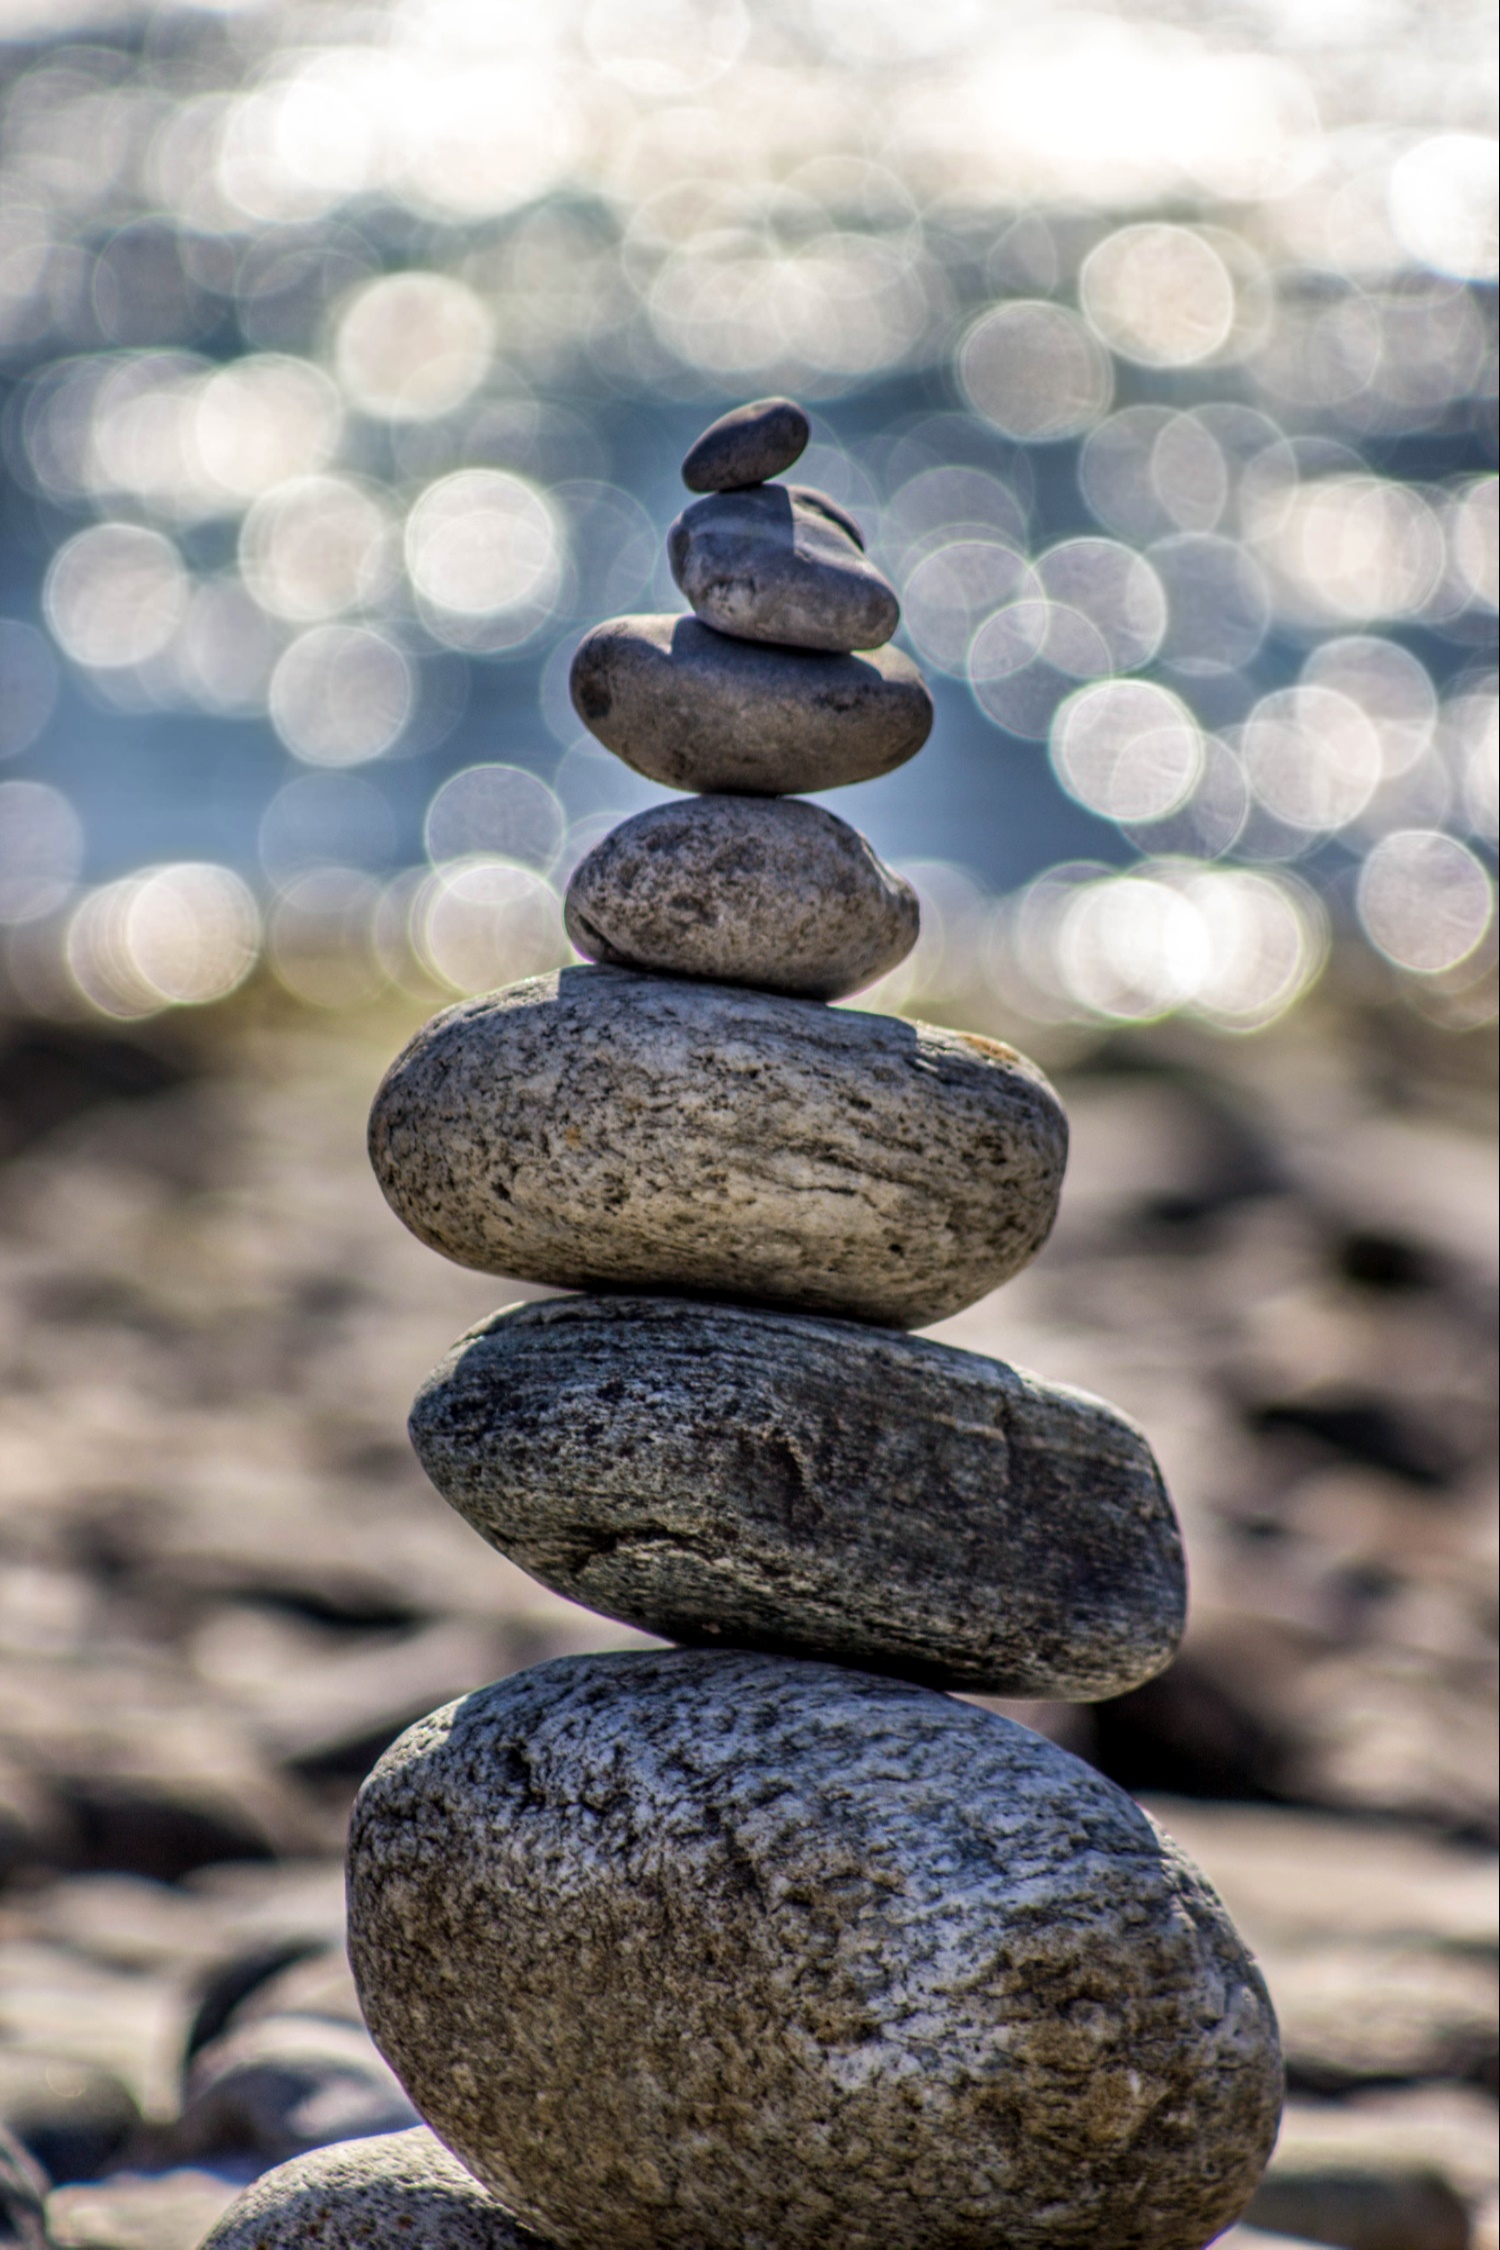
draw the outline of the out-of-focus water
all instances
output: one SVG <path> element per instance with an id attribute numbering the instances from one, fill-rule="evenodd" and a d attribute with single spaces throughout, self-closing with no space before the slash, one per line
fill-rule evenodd
<path id="1" fill-rule="evenodd" d="M 942 951 L 1022 1017 L 1123 1021 L 1187 1010 L 1233 1030 L 1271 1021 L 1316 980 L 1333 929 L 1359 930 L 1438 1020 L 1472 1025 L 1492 1011 L 1496 804 L 1495 147 L 1489 10 L 1457 5 L 997 7 L 987 0 L 600 0 L 543 9 L 485 1 L 0 0 L 0 482 L 0 914 L 20 1002 L 134 1016 L 218 996 L 264 956 L 301 998 L 340 1006 L 395 982 L 459 992 L 563 957 L 558 889 L 609 821 L 662 795 L 589 741 L 567 703 L 566 660 L 582 628 L 611 611 L 682 607 L 662 557 L 685 445 L 725 403 L 787 389 L 816 415 L 801 476 L 852 506 L 904 598 L 904 635 L 935 684 L 939 725 L 919 761 L 837 803 L 923 891 L 924 949 L 873 996 L 896 1007 L 920 997 Z"/>

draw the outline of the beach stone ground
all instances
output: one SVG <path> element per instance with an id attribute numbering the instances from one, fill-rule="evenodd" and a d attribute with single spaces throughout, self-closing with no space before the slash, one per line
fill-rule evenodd
<path id="1" fill-rule="evenodd" d="M 517 2225 L 480 2184 L 424 2126 L 399 2133 L 337 2143 L 291 2161 L 262 2176 L 230 2206 L 204 2242 L 203 2250 L 369 2250 L 549 2250 L 541 2238 Z"/>

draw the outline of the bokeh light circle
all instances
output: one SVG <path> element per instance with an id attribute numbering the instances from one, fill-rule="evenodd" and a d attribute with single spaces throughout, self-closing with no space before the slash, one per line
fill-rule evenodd
<path id="1" fill-rule="evenodd" d="M 1486 935 L 1494 915 L 1494 885 L 1477 856 L 1457 839 L 1439 831 L 1400 831 L 1380 839 L 1364 862 L 1356 894 L 1360 920 L 1372 943 L 1399 967 L 1425 976 L 1450 970 L 1472 953 Z"/>

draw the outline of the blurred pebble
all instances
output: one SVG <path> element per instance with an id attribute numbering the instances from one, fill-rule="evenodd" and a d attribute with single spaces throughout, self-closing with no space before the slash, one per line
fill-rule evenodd
<path id="1" fill-rule="evenodd" d="M 209 2171 L 187 2168 L 152 2174 L 120 2174 L 98 2185 L 62 2187 L 47 2198 L 46 2213 L 50 2250 L 197 2250 L 207 2232 L 236 2195 L 238 2184 Z"/>
<path id="2" fill-rule="evenodd" d="M 513 2222 L 481 2185 L 424 2126 L 400 2133 L 333 2146 L 287 2163 L 250 2186 L 224 2214 L 202 2250 L 302 2250 L 314 2241 L 324 2250 L 368 2250 L 368 2246 L 400 2243 L 402 2250 L 547 2250 L 539 2237 Z"/>
<path id="3" fill-rule="evenodd" d="M 25 2149 L 0 2126 L 0 2250 L 48 2250 L 44 2216 L 45 2180 Z"/>
<path id="4" fill-rule="evenodd" d="M 682 479 L 690 491 L 704 494 L 752 486 L 791 467 L 805 449 L 811 433 L 807 414 L 790 399 L 778 397 L 749 403 L 720 416 L 697 439 L 682 462 Z"/>
<path id="5" fill-rule="evenodd" d="M 240 2153 L 264 2163 L 280 2163 L 330 2142 L 398 2131 L 418 2121 L 414 2110 L 362 2026 L 286 2014 L 235 2028 L 196 2055 L 188 2073 L 183 2111 L 172 2137 L 175 2153 L 186 2160 Z"/>
<path id="6" fill-rule="evenodd" d="M 126 2085 L 109 2069 L 41 2050 L 0 2047 L 0 2126 L 22 2144 L 53 2185 L 91 2178 L 104 2171 L 123 2149 L 139 2122 L 139 2107 Z"/>

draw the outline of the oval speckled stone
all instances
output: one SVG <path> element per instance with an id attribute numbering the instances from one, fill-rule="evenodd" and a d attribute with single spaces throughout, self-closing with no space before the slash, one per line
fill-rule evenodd
<path id="1" fill-rule="evenodd" d="M 544 2240 L 512 2219 L 483 2185 L 423 2126 L 399 2133 L 345 2141 L 317 2149 L 262 2175 L 242 2192 L 206 2238 L 201 2250 L 349 2250 L 503 2250 L 549 2250 Z"/>
<path id="2" fill-rule="evenodd" d="M 864 555 L 857 525 L 842 508 L 822 494 L 801 486 L 761 485 L 742 491 L 714 493 L 689 505 L 670 527 L 667 544 L 672 576 L 695 612 L 710 628 L 735 637 L 834 652 L 871 649 L 889 640 L 899 621 L 899 604 L 890 583 Z"/>
<path id="3" fill-rule="evenodd" d="M 919 1327 L 958 1311 L 1026 1265 L 1052 1227 L 1066 1158 L 1066 1121 L 1056 1095 L 1036 1067 L 999 1042 L 886 1017 L 732 987 L 591 966 L 564 970 L 453 1006 L 423 1027 L 389 1069 L 371 1109 L 369 1151 L 378 1180 L 396 1213 L 422 1240 L 464 1266 L 558 1286 L 685 1290 L 840 1314 L 899 1327 Z"/>
<path id="4" fill-rule="evenodd" d="M 1273 2015 L 1263 1982 L 1207 1883 L 1129 1797 L 1079 1760 L 1014 1722 L 913 1685 L 769 1655 L 672 1651 L 562 1659 L 482 1689 L 408 1731 L 378 1765 L 356 1801 L 348 1857 L 351 1961 L 371 2031 L 438 2134 L 530 2225 L 586 2250 L 1197 2250 L 1236 2218 L 1251 2196 L 1276 2132 L 1281 2077 Z"/>
<path id="5" fill-rule="evenodd" d="M 914 890 L 880 861 L 862 835 L 825 809 L 802 801 L 718 795 L 656 806 L 620 824 L 587 855 L 573 873 L 565 903 L 565 926 L 576 949 L 591 960 L 832 1001 L 865 987 L 905 957 L 916 941 L 921 915 Z"/>
<path id="6" fill-rule="evenodd" d="M 583 1296 L 514 1306 L 464 1336 L 419 1392 L 408 1426 L 420 1462 L 440 1492 L 493 1545 L 544 1584 L 585 1606 L 669 1639 L 819 1656 L 950 1687 L 1023 1697 L 1089 1700 L 1126 1692 L 1169 1662 L 1184 1626 L 1187 1582 L 1177 1526 L 1149 1445 L 1137 1427 L 1102 1401 L 947 1345 L 850 1323 L 691 1301 Z"/>
<path id="7" fill-rule="evenodd" d="M 776 397 L 745 404 L 722 415 L 706 429 L 689 450 L 682 463 L 682 480 L 694 493 L 710 493 L 752 486 L 789 469 L 804 451 L 812 432 L 805 412 L 790 399 Z"/>
<path id="8" fill-rule="evenodd" d="M 734 640 L 687 616 L 643 615 L 607 620 L 585 636 L 573 660 L 569 684 L 575 709 L 589 730 L 634 769 L 673 789 L 776 795 L 821 790 L 875 778 L 901 765 L 921 748 L 933 727 L 933 699 L 914 661 L 892 645 L 860 654 L 831 654 Z"/>

